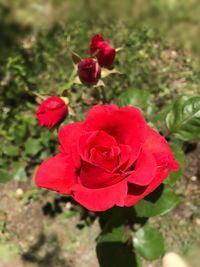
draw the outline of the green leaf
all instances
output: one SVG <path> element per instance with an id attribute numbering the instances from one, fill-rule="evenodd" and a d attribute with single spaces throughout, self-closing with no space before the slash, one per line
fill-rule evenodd
<path id="1" fill-rule="evenodd" d="M 175 208 L 179 201 L 178 197 L 176 195 L 172 190 L 169 185 L 165 184 L 166 185 L 162 185 L 158 188 L 152 193 L 142 200 L 135 205 L 134 204 L 134 209 L 135 209 L 138 216 L 143 217 L 152 217 L 165 214 L 174 208 Z"/>
<path id="2" fill-rule="evenodd" d="M 22 163 L 17 162 L 13 162 L 12 166 L 13 168 L 13 177 L 16 181 L 23 182 L 27 181 L 27 177 L 25 169 L 25 167 L 20 164 Z"/>
<path id="3" fill-rule="evenodd" d="M 19 148 L 16 146 L 11 145 L 7 144 L 8 145 L 5 145 L 3 149 L 3 153 L 7 155 L 8 156 L 13 156 L 13 157 L 18 155 L 19 153 Z"/>
<path id="4" fill-rule="evenodd" d="M 171 110 L 168 114 L 166 118 L 166 123 L 168 128 L 170 132 L 175 134 L 175 136 L 181 140 L 186 141 L 195 141 L 199 139 L 200 137 L 200 96 L 182 96 L 175 101 L 173 106 Z"/>
<path id="5" fill-rule="evenodd" d="M 175 183 L 182 174 L 185 168 L 185 155 L 180 145 L 179 145 L 175 143 L 169 143 L 170 146 L 172 150 L 174 156 L 176 160 L 180 165 L 180 167 L 178 171 L 172 172 L 170 174 L 167 178 L 164 183 L 171 185 L 174 185 Z"/>
<path id="6" fill-rule="evenodd" d="M 113 208 L 109 210 L 102 213 L 101 216 L 106 223 L 105 224 L 103 227 L 103 229 L 102 233 L 99 237 L 99 240 L 105 239 L 106 237 L 107 241 L 110 241 L 109 238 L 114 238 L 114 241 L 120 241 L 124 242 L 127 241 L 129 232 L 127 232 L 123 225 L 124 225 L 127 220 L 127 218 L 131 217 L 134 213 L 132 209 L 124 207 L 123 208 L 119 207 L 113 207 Z M 118 239 L 117 237 L 118 235 Z"/>
<path id="7" fill-rule="evenodd" d="M 43 151 L 42 152 L 39 156 L 40 159 L 42 160 L 46 160 L 49 156 L 49 152 L 45 150 Z"/>
<path id="8" fill-rule="evenodd" d="M 41 150 L 42 146 L 40 142 L 40 139 L 35 139 L 30 137 L 26 142 L 25 147 L 25 153 L 29 155 L 35 155 Z"/>
<path id="9" fill-rule="evenodd" d="M 28 133 L 27 125 L 23 123 L 21 124 L 19 124 L 13 128 L 11 128 L 11 133 L 13 137 L 14 135 L 14 140 L 13 140 L 17 146 L 18 146 L 24 143 L 24 141 L 27 137 Z"/>
<path id="10" fill-rule="evenodd" d="M 142 267 L 142 263 L 141 258 L 138 254 L 135 254 L 135 258 L 136 262 L 134 266 L 131 267 Z"/>
<path id="11" fill-rule="evenodd" d="M 82 83 L 79 78 L 80 77 L 76 76 L 73 81 L 73 83 L 81 85 L 79 84 L 83 84 Z"/>
<path id="12" fill-rule="evenodd" d="M 167 104 L 163 107 L 162 108 L 159 112 L 154 114 L 154 121 L 158 123 L 164 123 L 162 122 L 166 120 L 165 119 L 168 113 L 171 111 L 173 104 L 172 102 L 171 102 Z"/>
<path id="13" fill-rule="evenodd" d="M 14 174 L 14 179 L 17 181 L 23 182 L 21 181 L 26 181 L 27 179 L 26 173 L 24 167 L 21 166 Z"/>
<path id="14" fill-rule="evenodd" d="M 21 182 L 25 182 L 27 181 L 27 177 L 25 169 L 23 166 L 18 166 L 20 167 L 16 168 L 14 174 L 13 172 L 13 177 L 16 181 Z"/>
<path id="15" fill-rule="evenodd" d="M 124 225 L 120 225 L 119 227 L 111 228 L 113 229 L 109 232 L 103 233 L 98 239 L 96 250 L 100 266 L 105 267 L 122 267 L 126 266 L 127 267 L 138 266 L 140 265 L 136 265 L 137 261 L 137 260 L 134 253 L 131 248 L 125 243 L 128 239 L 128 235 L 126 235 L 126 229 Z"/>
<path id="16" fill-rule="evenodd" d="M 146 225 L 137 231 L 135 235 L 133 240 L 135 249 L 144 259 L 149 260 L 153 260 L 157 259 L 163 255 L 164 251 L 164 241 L 162 236 L 158 230 L 152 226 L 148 224 L 146 224 Z"/>
<path id="17" fill-rule="evenodd" d="M 116 54 L 117 53 L 123 50 L 125 48 L 121 47 L 119 47 L 114 50 L 116 50 Z"/>
<path id="18" fill-rule="evenodd" d="M 80 56 L 76 53 L 72 51 L 71 52 L 71 56 L 72 60 L 75 65 L 77 64 L 82 60 Z"/>
<path id="19" fill-rule="evenodd" d="M 128 232 L 126 235 L 126 230 L 124 226 L 122 224 L 121 226 L 113 228 L 112 229 L 110 232 L 103 233 L 103 234 L 99 236 L 98 242 L 126 242 L 129 236 L 128 237 Z"/>
<path id="20" fill-rule="evenodd" d="M 102 68 L 101 71 L 101 77 L 102 79 L 107 77 L 112 74 L 122 74 L 116 69 L 110 69 Z"/>
<path id="21" fill-rule="evenodd" d="M 133 251 L 131 246 L 129 246 L 127 241 L 131 238 L 131 231 L 127 226 L 123 225 L 127 218 L 128 212 L 129 214 L 130 209 L 114 207 L 114 208 L 103 213 L 102 214 L 101 218 L 104 218 L 106 220 L 106 224 L 104 226 L 103 231 L 99 237 L 98 236 L 97 242 L 96 251 L 100 266 L 103 267 L 125 267 L 123 266 L 130 267 L 137 266 L 137 260 L 136 256 Z"/>
<path id="22" fill-rule="evenodd" d="M 94 87 L 105 87 L 105 85 L 104 81 L 100 79 L 97 83 L 97 84 L 94 85 Z"/>
<path id="23" fill-rule="evenodd" d="M 147 111 L 148 107 L 150 107 L 150 95 L 148 91 L 139 89 L 133 89 L 131 88 L 126 90 L 118 97 L 117 102 L 119 105 L 124 106 L 130 105 L 131 106 L 135 106 L 139 108 L 144 111 Z"/>
<path id="24" fill-rule="evenodd" d="M 99 263 L 100 267 L 141 267 L 140 263 L 138 259 L 130 247 L 129 248 L 126 244 L 119 242 L 104 242 L 102 243 L 98 243 L 96 249 L 97 256 Z"/>
<path id="25" fill-rule="evenodd" d="M 0 170 L 0 183 L 5 183 L 12 179 L 12 175 L 10 175 L 7 171 L 3 170 Z"/>

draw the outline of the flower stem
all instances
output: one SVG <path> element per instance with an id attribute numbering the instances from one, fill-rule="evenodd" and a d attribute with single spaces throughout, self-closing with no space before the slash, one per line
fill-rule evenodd
<path id="1" fill-rule="evenodd" d="M 102 94 L 102 99 L 103 103 L 106 103 L 107 101 L 106 92 L 105 91 L 105 87 L 104 86 L 100 86 L 101 96 Z"/>
<path id="2" fill-rule="evenodd" d="M 41 99 L 44 100 L 46 99 L 46 97 L 41 95 L 42 94 L 40 94 L 36 92 L 31 91 L 27 86 L 22 88 L 24 89 L 23 90 L 28 94 L 32 96 L 36 96 Z"/>
<path id="3" fill-rule="evenodd" d="M 68 81 L 66 85 L 66 88 L 71 88 L 72 84 L 73 86 L 74 80 L 74 79 L 77 73 L 77 69 L 75 68 L 74 67 L 73 71 L 72 71 Z"/>

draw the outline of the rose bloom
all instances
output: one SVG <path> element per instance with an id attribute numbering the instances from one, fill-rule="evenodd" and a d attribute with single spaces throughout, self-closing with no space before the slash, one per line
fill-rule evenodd
<path id="1" fill-rule="evenodd" d="M 77 122 L 64 125 L 59 132 L 58 136 L 60 144 L 59 149 L 59 154 L 43 162 L 36 174 L 35 180 L 37 186 L 42 187 L 59 192 L 61 194 L 69 194 L 78 202 L 88 209 L 94 211 L 103 211 L 115 206 L 131 206 L 143 198 L 158 187 L 168 175 L 170 172 L 178 169 L 179 165 L 175 160 L 171 151 L 165 139 L 157 132 L 148 126 L 140 111 L 134 107 L 119 107 L 115 105 L 108 105 L 106 106 L 96 105 L 88 113 L 84 122 Z"/>
<path id="2" fill-rule="evenodd" d="M 109 68 L 113 65 L 115 57 L 116 52 L 115 49 L 110 46 L 109 43 L 104 40 L 101 35 L 97 34 L 92 38 L 90 42 L 90 46 L 89 50 L 90 54 L 96 56 L 97 59 L 100 65 L 100 66 L 104 67 Z"/>
<path id="3" fill-rule="evenodd" d="M 49 130 L 59 123 L 66 117 L 68 110 L 68 108 L 66 104 L 61 98 L 54 96 L 53 97 L 49 97 L 40 104 L 36 112 L 36 115 L 41 127 L 47 127 L 50 129 Z"/>
<path id="4" fill-rule="evenodd" d="M 89 85 L 94 85 L 99 81 L 101 74 L 101 68 L 97 61 L 91 58 L 86 58 L 82 60 L 78 63 L 78 74 L 80 79 L 82 83 Z"/>

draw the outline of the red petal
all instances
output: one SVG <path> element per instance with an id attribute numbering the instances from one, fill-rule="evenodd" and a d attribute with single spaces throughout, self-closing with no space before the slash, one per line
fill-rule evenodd
<path id="1" fill-rule="evenodd" d="M 134 204 L 146 196 L 153 191 L 163 182 L 165 178 L 169 175 L 170 171 L 177 170 L 178 170 L 179 166 L 179 165 L 175 160 L 168 144 L 166 140 L 159 134 L 155 131 L 149 127 L 148 128 L 148 136 L 143 148 L 145 151 L 149 151 L 155 158 L 157 166 L 157 169 L 156 174 L 154 178 L 148 186 L 142 186 L 131 184 L 129 184 L 128 195 L 126 199 L 125 204 L 126 206 L 130 206 Z"/>
<path id="2" fill-rule="evenodd" d="M 117 143 L 115 139 L 114 138 L 103 131 L 94 131 L 90 132 L 86 132 L 88 133 L 82 135 L 79 140 L 79 151 L 82 158 L 87 161 L 91 161 L 89 159 L 89 154 L 91 149 L 97 146 L 100 147 L 110 147 L 117 146 Z"/>
<path id="3" fill-rule="evenodd" d="M 64 106 L 65 105 L 66 105 L 64 101 L 60 98 L 58 97 L 50 97 L 46 99 L 43 103 L 43 105 L 47 108 L 52 110 L 60 108 Z"/>
<path id="4" fill-rule="evenodd" d="M 169 170 L 177 170 L 179 169 L 179 165 L 175 160 L 170 148 L 167 142 L 164 137 L 163 137 L 158 133 L 154 130 L 148 126 L 147 131 L 147 137 L 144 145 L 143 148 L 153 154 L 156 160 L 157 164 L 158 167 L 165 168 Z"/>
<path id="5" fill-rule="evenodd" d="M 80 175 L 80 180 L 83 185 L 88 188 L 92 188 L 97 189 L 95 188 L 100 188 L 112 185 L 117 183 L 123 179 L 127 175 L 125 174 L 113 173 L 89 163 L 85 162 L 82 162 L 82 165 Z"/>
<path id="6" fill-rule="evenodd" d="M 104 40 L 100 34 L 95 34 L 97 35 L 94 35 L 90 42 L 90 52 L 89 50 L 90 54 L 96 53 L 95 52 L 97 48 L 98 44 L 98 43 L 104 41 Z"/>
<path id="7" fill-rule="evenodd" d="M 92 211 L 104 211 L 114 206 L 115 205 L 120 206 L 124 206 L 124 200 L 127 194 L 127 183 L 124 181 L 121 182 L 116 184 L 108 187 L 96 189 L 90 189 L 86 188 L 79 184 L 80 185 L 75 185 L 73 188 L 74 191 L 72 197 L 78 202 L 86 208 Z"/>
<path id="8" fill-rule="evenodd" d="M 156 171 L 157 167 L 155 159 L 152 154 L 148 152 L 142 151 L 136 163 L 135 169 L 127 179 L 130 183 L 137 184 L 137 185 L 144 186 L 149 185 L 154 178 L 156 174 Z"/>
<path id="9" fill-rule="evenodd" d="M 120 153 L 119 162 L 118 166 L 113 170 L 113 172 L 117 172 L 121 171 L 125 172 L 132 164 L 133 166 L 133 164 L 135 160 L 135 156 L 132 151 L 131 147 L 127 145 L 121 145 L 123 144 L 119 145 L 120 149 Z"/>
<path id="10" fill-rule="evenodd" d="M 70 192 L 70 188 L 74 183 L 76 177 L 75 173 L 75 169 L 71 160 L 67 157 L 60 154 L 59 154 L 55 156 L 51 158 L 50 158 L 42 163 L 36 173 L 35 178 L 36 186 L 46 188 L 51 190 L 56 191 L 62 194 L 67 194 Z"/>
<path id="11" fill-rule="evenodd" d="M 103 47 L 102 45 L 102 49 L 100 45 L 99 48 L 100 49 L 96 56 L 101 67 L 106 67 L 108 68 L 113 65 L 116 53 L 116 50 L 115 49 L 108 46 L 109 45 L 105 46 L 105 42 Z"/>
<path id="12" fill-rule="evenodd" d="M 131 206 L 135 204 L 153 191 L 162 183 L 167 176 L 168 176 L 169 172 L 164 171 L 159 169 L 157 169 L 157 172 L 154 178 L 150 184 L 148 185 L 150 186 L 142 186 L 130 184 L 128 186 L 128 194 L 125 200 L 125 206 Z"/>
<path id="13" fill-rule="evenodd" d="M 141 113 L 137 108 L 131 107 L 126 107 L 120 108 L 115 105 L 109 105 L 105 106 L 95 105 L 89 112 L 86 118 L 84 125 L 88 131 L 102 130 L 114 137 L 119 144 L 123 144 L 128 145 L 132 148 L 132 152 L 134 156 L 133 160 L 137 159 L 138 155 L 143 144 L 146 138 L 146 123 Z"/>
<path id="14" fill-rule="evenodd" d="M 81 122 L 74 122 L 76 123 L 72 123 L 64 125 L 60 130 L 58 134 L 58 138 L 60 142 L 62 149 L 65 153 L 67 153 L 71 152 L 71 147 L 74 143 L 78 143 L 79 137 L 86 132 L 84 131 L 83 127 L 83 123 Z"/>
<path id="15" fill-rule="evenodd" d="M 67 107 L 66 105 L 62 107 L 63 108 L 53 110 L 49 110 L 38 113 L 37 112 L 37 117 L 41 126 L 44 127 L 44 126 L 48 126 L 49 129 L 52 129 L 55 125 L 59 123 L 64 119 L 67 114 Z"/>

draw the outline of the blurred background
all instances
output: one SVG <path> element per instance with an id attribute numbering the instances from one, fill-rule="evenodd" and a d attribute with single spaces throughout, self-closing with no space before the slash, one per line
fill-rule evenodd
<path id="1" fill-rule="evenodd" d="M 1 0 L 1 45 L 6 42 L 14 45 L 13 39 L 28 35 L 33 35 L 44 29 L 49 29 L 57 23 L 69 23 L 70 19 L 74 19 L 74 23 L 78 20 L 91 22 L 90 27 L 91 29 L 102 21 L 109 27 L 114 20 L 118 23 L 123 22 L 131 23 L 133 27 L 144 24 L 154 28 L 163 33 L 168 39 L 184 46 L 184 48 L 196 55 L 199 53 L 198 37 L 199 35 L 199 2 L 196 0 L 184 0 L 180 1 L 174 0 L 128 0 L 122 1 L 118 0 L 105 1 L 79 0 L 75 1 L 49 0 L 44 3 L 41 0 L 29 1 L 18 0 L 14 1 L 7 1 Z"/>
<path id="2" fill-rule="evenodd" d="M 0 0 L 0 140 L 1 144 L 0 177 L 4 183 L 0 184 L 0 267 L 37 267 L 81 266 L 94 267 L 98 266 L 95 254 L 95 239 L 99 232 L 99 225 L 94 219 L 94 214 L 86 211 L 68 200 L 62 198 L 51 192 L 40 191 L 34 187 L 33 175 L 38 165 L 57 150 L 57 132 L 40 128 L 34 115 L 37 105 L 35 98 L 30 92 L 34 91 L 49 94 L 55 94 L 65 86 L 72 69 L 69 48 L 86 58 L 90 38 L 96 33 L 100 33 L 115 47 L 123 47 L 116 60 L 116 66 L 124 75 L 108 79 L 110 102 L 118 102 L 118 98 L 124 90 L 135 89 L 147 89 L 155 106 L 155 112 L 159 112 L 160 108 L 178 95 L 200 93 L 200 0 L 78 0 Z M 165 234 L 168 251 L 172 250 L 188 257 L 193 267 L 199 267 L 200 221 L 199 182 L 197 173 L 199 172 L 199 147 L 187 157 L 188 167 L 176 189 L 183 200 L 182 204 L 172 214 L 159 218 L 155 222 Z M 80 90 L 79 86 L 74 86 L 70 96 L 70 102 L 74 115 L 68 118 L 68 122 L 82 119 L 85 113 L 95 101 L 88 89 Z M 158 261 L 151 265 L 147 261 L 144 266 L 160 267 L 162 262 Z"/>

